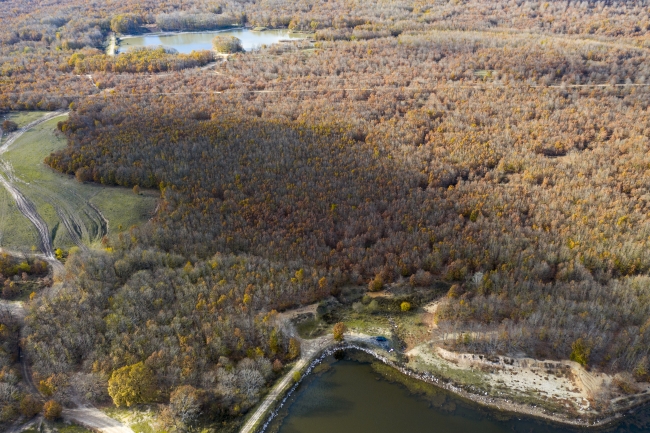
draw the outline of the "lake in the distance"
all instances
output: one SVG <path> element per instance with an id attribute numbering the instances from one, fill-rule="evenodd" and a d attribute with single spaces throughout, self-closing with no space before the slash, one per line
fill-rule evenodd
<path id="1" fill-rule="evenodd" d="M 375 371 L 364 354 L 346 352 L 345 358 L 337 361 L 332 357 L 328 358 L 320 369 L 325 371 L 308 376 L 289 400 L 265 433 L 475 433 L 504 433 L 508 432 L 535 433 L 571 433 L 582 432 L 633 433 L 650 432 L 650 410 L 645 409 L 627 417 L 623 423 L 607 429 L 582 429 L 559 426 L 533 419 L 520 418 L 511 414 L 498 413 L 463 400 L 442 389 L 431 386 L 426 395 L 414 395 L 404 385 L 388 381 Z"/>
<path id="2" fill-rule="evenodd" d="M 240 39 L 244 50 L 249 51 L 258 48 L 263 45 L 270 45 L 286 39 L 297 39 L 304 38 L 304 35 L 290 33 L 285 29 L 276 30 L 254 31 L 247 29 L 237 29 L 233 30 L 204 32 L 196 33 L 183 33 L 163 35 L 145 35 L 125 38 L 120 40 L 119 49 L 122 52 L 135 48 L 144 47 L 154 47 L 159 46 L 175 48 L 179 53 L 189 53 L 193 51 L 206 50 L 212 50 L 212 40 L 216 34 L 234 36 Z"/>

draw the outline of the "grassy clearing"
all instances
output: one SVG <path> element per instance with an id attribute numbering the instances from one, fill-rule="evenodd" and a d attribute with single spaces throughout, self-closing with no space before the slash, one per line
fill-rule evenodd
<path id="1" fill-rule="evenodd" d="M 103 412 L 110 417 L 119 421 L 125 425 L 129 426 L 135 433 L 154 433 L 157 431 L 153 426 L 156 416 L 156 411 L 154 406 L 149 407 L 145 406 L 134 408 L 119 408 L 112 406 L 102 408 Z"/>
<path id="2" fill-rule="evenodd" d="M 14 122 L 21 128 L 30 123 L 41 118 L 46 113 L 41 111 L 21 111 L 19 112 L 11 112 L 2 117 L 2 120 L 10 120 Z"/>
<path id="3" fill-rule="evenodd" d="M 38 243 L 38 239 L 35 231 L 30 223 L 17 208 L 13 199 L 5 189 L 0 187 L 0 246 L 6 247 L 19 245 L 21 250 L 26 250 L 37 249 Z"/>
<path id="4" fill-rule="evenodd" d="M 34 121 L 39 119 L 45 115 L 45 112 L 37 111 L 23 111 L 19 112 L 12 112 L 8 113 L 3 116 L 0 116 L 0 124 L 5 120 L 10 120 L 14 122 L 21 128 Z M 5 141 L 8 136 L 8 133 L 3 133 L 0 139 L 0 145 Z"/>
<path id="5" fill-rule="evenodd" d="M 63 223 L 63 219 L 73 220 L 76 216 L 77 234 L 84 243 L 91 244 L 98 241 L 103 220 L 93 207 L 97 208 L 108 221 L 108 232 L 124 231 L 149 219 L 155 208 L 158 195 L 157 191 L 145 191 L 136 196 L 130 189 L 78 183 L 73 177 L 55 172 L 42 163 L 44 158 L 53 152 L 66 146 L 66 140 L 56 134 L 56 124 L 65 118 L 57 117 L 34 127 L 19 138 L 3 156 L 5 160 L 11 163 L 15 174 L 21 181 L 17 186 L 36 206 L 41 216 L 48 224 L 55 248 L 68 248 L 74 246 L 74 241 Z M 37 238 L 31 223 L 19 212 L 8 193 L 2 189 L 0 193 L 0 245 L 12 249 L 29 250 L 37 244 Z"/>
<path id="6" fill-rule="evenodd" d="M 319 319 L 315 318 L 311 318 L 301 322 L 297 324 L 296 328 L 301 338 L 308 339 L 316 338 L 326 333 L 331 326 Z"/>

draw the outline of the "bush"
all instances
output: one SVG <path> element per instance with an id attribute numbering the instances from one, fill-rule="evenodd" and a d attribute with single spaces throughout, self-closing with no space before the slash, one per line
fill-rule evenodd
<path id="1" fill-rule="evenodd" d="M 373 299 L 368 305 L 367 308 L 367 312 L 372 314 L 377 312 L 378 310 L 379 312 L 379 304 L 377 300 Z"/>
<path id="2" fill-rule="evenodd" d="M 62 413 L 62 408 L 60 404 L 54 400 L 49 400 L 44 404 L 43 409 L 43 414 L 45 418 L 51 421 L 55 420 L 60 418 Z"/>
<path id="3" fill-rule="evenodd" d="M 218 35 L 212 40 L 213 48 L 220 53 L 233 53 L 243 51 L 243 48 L 239 39 L 233 36 Z"/>
<path id="4" fill-rule="evenodd" d="M 377 274 L 374 279 L 370 281 L 368 288 L 369 291 L 373 292 L 380 291 L 383 287 L 383 280 L 381 276 Z"/>
<path id="5" fill-rule="evenodd" d="M 587 366 L 591 349 L 587 343 L 581 338 L 578 338 L 572 345 L 572 351 L 570 355 L 570 360 L 577 362 L 583 366 Z"/>
<path id="6" fill-rule="evenodd" d="M 30 394 L 26 394 L 22 399 L 20 403 L 20 411 L 26 418 L 31 418 L 40 413 L 43 408 L 43 404 Z"/>
<path id="7" fill-rule="evenodd" d="M 18 129 L 18 125 L 14 122 L 10 120 L 5 120 L 2 124 L 2 130 L 6 132 L 12 132 L 17 130 Z"/>
<path id="8" fill-rule="evenodd" d="M 344 337 L 344 333 L 346 332 L 346 326 L 343 322 L 339 322 L 334 325 L 333 330 L 333 334 L 335 341 L 343 341 Z"/>
<path id="9" fill-rule="evenodd" d="M 402 302 L 400 306 L 401 311 L 404 312 L 408 312 L 411 308 L 411 304 L 408 302 Z"/>

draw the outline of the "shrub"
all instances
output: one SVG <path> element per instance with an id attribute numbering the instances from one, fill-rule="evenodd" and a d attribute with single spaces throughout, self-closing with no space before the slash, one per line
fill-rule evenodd
<path id="1" fill-rule="evenodd" d="M 411 304 L 408 302 L 402 302 L 400 306 L 401 311 L 404 312 L 408 312 L 411 308 Z"/>
<path id="2" fill-rule="evenodd" d="M 45 418 L 52 421 L 60 418 L 62 413 L 62 408 L 60 404 L 54 400 L 49 400 L 44 404 L 43 409 L 43 414 Z"/>
<path id="3" fill-rule="evenodd" d="M 333 334 L 335 341 L 343 341 L 344 337 L 344 333 L 346 332 L 346 326 L 343 322 L 339 322 L 334 325 L 333 330 Z"/>
<path id="4" fill-rule="evenodd" d="M 368 305 L 367 308 L 367 312 L 373 314 L 371 313 L 376 313 L 379 309 L 379 304 L 377 300 L 373 299 Z"/>
<path id="5" fill-rule="evenodd" d="M 5 120 L 2 124 L 2 130 L 6 132 L 12 132 L 17 130 L 18 129 L 18 125 L 14 122 L 10 120 Z"/>
<path id="6" fill-rule="evenodd" d="M 22 399 L 20 403 L 20 411 L 26 418 L 31 418 L 38 414 L 43 408 L 43 404 L 30 394 L 26 394 Z"/>
<path id="7" fill-rule="evenodd" d="M 457 284 L 451 286 L 447 294 L 448 298 L 457 298 L 462 294 L 462 290 L 459 285 L 455 285 Z"/>
<path id="8" fill-rule="evenodd" d="M 570 360 L 577 362 L 583 366 L 587 366 L 591 349 L 587 343 L 581 338 L 578 338 L 572 345 L 572 351 L 570 355 Z"/>
<path id="9" fill-rule="evenodd" d="M 370 281 L 368 288 L 368 290 L 372 292 L 379 291 L 383 288 L 383 280 L 381 276 L 377 274 L 374 279 Z"/>

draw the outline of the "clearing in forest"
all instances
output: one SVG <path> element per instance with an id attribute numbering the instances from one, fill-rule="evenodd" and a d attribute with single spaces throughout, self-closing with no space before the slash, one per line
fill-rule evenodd
<path id="1" fill-rule="evenodd" d="M 157 191 L 143 191 L 138 196 L 129 189 L 77 182 L 73 177 L 55 172 L 43 163 L 45 157 L 67 145 L 65 138 L 56 134 L 56 123 L 66 119 L 63 115 L 34 126 L 19 137 L 2 156 L 3 171 L 17 189 L 35 205 L 38 213 L 47 225 L 54 248 L 66 249 L 76 245 L 89 245 L 99 240 L 107 232 L 123 231 L 148 220 L 154 211 L 158 195 Z M 4 187 L 0 192 L 0 247 L 25 251 L 38 246 L 38 237 L 33 225 L 18 209 L 12 197 Z M 8 117 L 22 127 L 46 114 L 24 112 L 20 113 L 10 113 Z M 2 142 L 7 138 L 5 133 Z"/>

